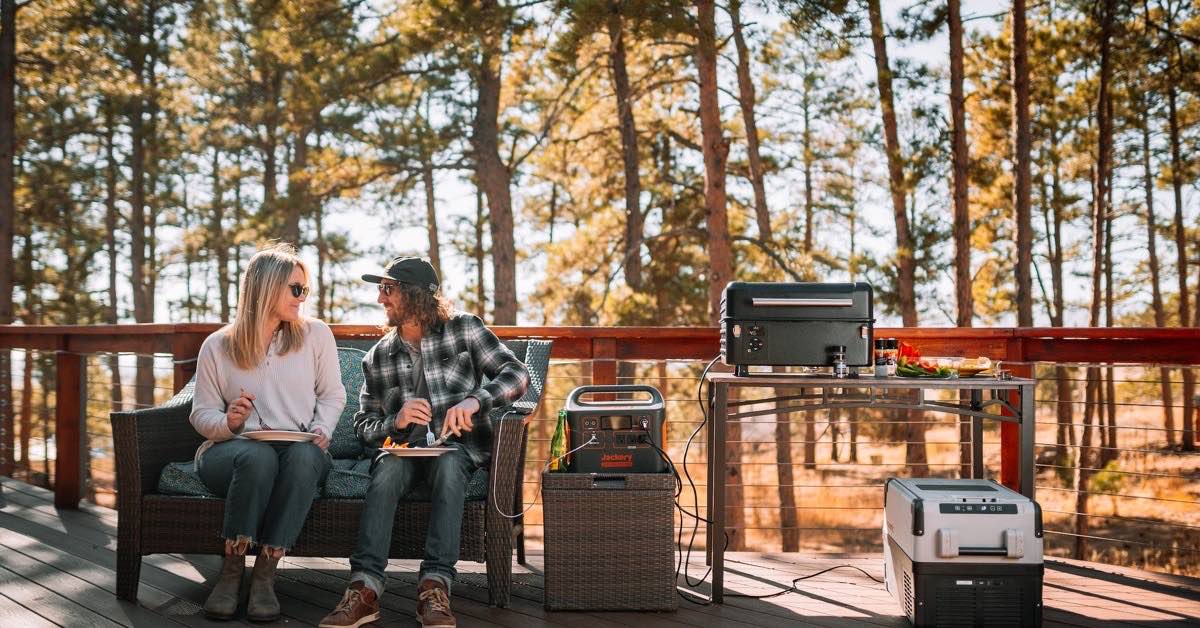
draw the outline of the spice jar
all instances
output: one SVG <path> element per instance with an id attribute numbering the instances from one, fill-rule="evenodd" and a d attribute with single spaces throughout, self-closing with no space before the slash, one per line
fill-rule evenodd
<path id="1" fill-rule="evenodd" d="M 883 378 L 888 376 L 888 364 L 887 339 L 882 338 L 874 339 L 874 375 L 878 378 Z"/>

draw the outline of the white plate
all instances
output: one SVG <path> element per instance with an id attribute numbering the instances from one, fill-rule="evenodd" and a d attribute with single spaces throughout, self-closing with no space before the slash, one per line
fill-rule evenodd
<path id="1" fill-rule="evenodd" d="M 261 430 L 259 431 L 244 432 L 243 435 L 251 439 L 265 441 L 299 442 L 312 441 L 317 437 L 317 434 L 305 432 L 278 430 Z"/>
<path id="2" fill-rule="evenodd" d="M 455 449 L 455 447 L 391 447 L 389 448 L 381 448 L 381 450 L 400 457 L 436 457 Z"/>

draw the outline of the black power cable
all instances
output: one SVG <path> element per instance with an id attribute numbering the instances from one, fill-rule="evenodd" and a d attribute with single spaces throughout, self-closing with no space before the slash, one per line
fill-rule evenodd
<path id="1" fill-rule="evenodd" d="M 651 446 L 665 462 L 676 480 L 675 506 L 683 514 L 693 519 L 693 526 L 686 553 L 686 557 L 681 553 L 677 562 L 676 581 L 682 571 L 686 585 L 693 587 L 703 584 L 711 573 L 711 566 L 699 580 L 692 582 L 688 573 L 688 566 L 700 522 L 711 524 L 711 520 L 683 508 L 678 499 L 683 489 L 682 481 L 673 462 L 667 453 L 653 443 L 647 433 L 642 440 Z M 690 447 L 695 437 L 709 422 L 708 409 L 703 396 L 705 379 L 710 369 L 721 356 L 717 356 L 707 363 L 699 379 L 696 399 L 702 414 L 702 420 L 689 437 L 685 446 L 682 464 L 684 472 L 692 491 L 694 505 L 698 503 L 698 492 L 687 466 L 687 459 Z M 883 582 L 859 567 L 847 563 L 827 568 L 815 573 L 793 579 L 788 587 L 771 594 L 755 595 L 732 593 L 726 593 L 726 597 L 734 597 L 754 599 L 767 599 L 791 593 L 800 593 L 797 583 L 840 568 L 851 568 L 859 571 L 878 584 Z M 704 606 L 711 605 L 713 601 L 696 598 L 695 594 L 687 593 L 677 587 L 677 592 L 683 600 Z M 685 522 L 681 516 L 677 544 L 681 546 Z M 722 529 L 724 540 L 722 552 L 729 547 L 729 534 Z"/>

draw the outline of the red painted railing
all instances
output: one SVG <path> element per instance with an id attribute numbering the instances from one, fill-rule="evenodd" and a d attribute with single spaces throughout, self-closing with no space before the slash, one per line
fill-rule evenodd
<path id="1" fill-rule="evenodd" d="M 1010 363 L 1015 376 L 1030 376 L 1035 362 L 1164 365 L 1200 365 L 1200 328 L 876 328 L 876 336 L 899 338 L 919 345 L 927 355 L 985 356 Z M 82 438 L 84 356 L 95 353 L 167 354 L 173 357 L 175 389 L 182 387 L 194 373 L 194 360 L 205 337 L 219 328 L 220 324 L 145 324 L 137 325 L 53 326 L 0 326 L 0 349 L 23 349 L 57 353 L 55 427 L 57 443 L 77 443 Z M 618 360 L 710 360 L 720 352 L 717 328 L 633 327 L 535 327 L 513 326 L 493 328 L 501 338 L 547 338 L 555 340 L 553 359 L 589 361 L 593 383 L 616 383 Z M 78 447 L 58 447 L 55 465 L 56 505 L 75 508 L 81 496 L 81 455 Z M 1004 424 L 1001 435 L 1001 480 L 1012 487 L 1018 484 L 1016 425 Z M 377 338 L 381 331 L 372 325 L 333 325 L 337 338 Z M 14 451 L 10 440 L 6 451 Z"/>

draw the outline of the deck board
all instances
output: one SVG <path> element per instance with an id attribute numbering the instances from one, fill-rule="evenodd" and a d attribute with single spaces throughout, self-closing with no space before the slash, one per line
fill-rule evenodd
<path id="1" fill-rule="evenodd" d="M 77 510 L 57 510 L 50 491 L 2 478 L 7 505 L 0 509 L 0 625 L 41 627 L 59 625 L 132 626 L 175 626 L 252 625 L 244 619 L 245 590 L 239 619 L 218 624 L 205 620 L 200 607 L 221 564 L 217 556 L 157 555 L 144 558 L 138 605 L 115 598 L 116 512 L 86 503 Z M 531 553 L 528 566 L 515 566 L 510 608 L 489 607 L 483 564 L 462 563 L 452 605 L 463 628 L 557 628 L 569 626 L 675 628 L 686 626 L 749 628 L 903 627 L 909 625 L 884 587 L 856 569 L 839 568 L 797 583 L 798 591 L 762 600 L 737 595 L 768 595 L 788 586 L 794 580 L 837 565 L 852 565 L 882 579 L 882 561 L 878 555 L 812 556 L 797 554 L 740 552 L 727 554 L 726 604 L 706 607 L 682 600 L 676 613 L 595 612 L 546 612 L 543 607 L 542 555 Z M 1150 627 L 1200 626 L 1200 580 L 1078 561 L 1048 560 L 1044 590 L 1045 626 L 1090 628 L 1099 626 Z M 340 599 L 350 568 L 345 558 L 286 557 L 281 563 L 277 588 L 284 614 L 273 626 L 314 626 Z M 376 626 L 414 627 L 416 560 L 394 560 L 389 563 L 388 592 L 381 598 L 385 616 Z M 691 572 L 694 578 L 704 573 L 703 553 L 693 553 Z"/>

